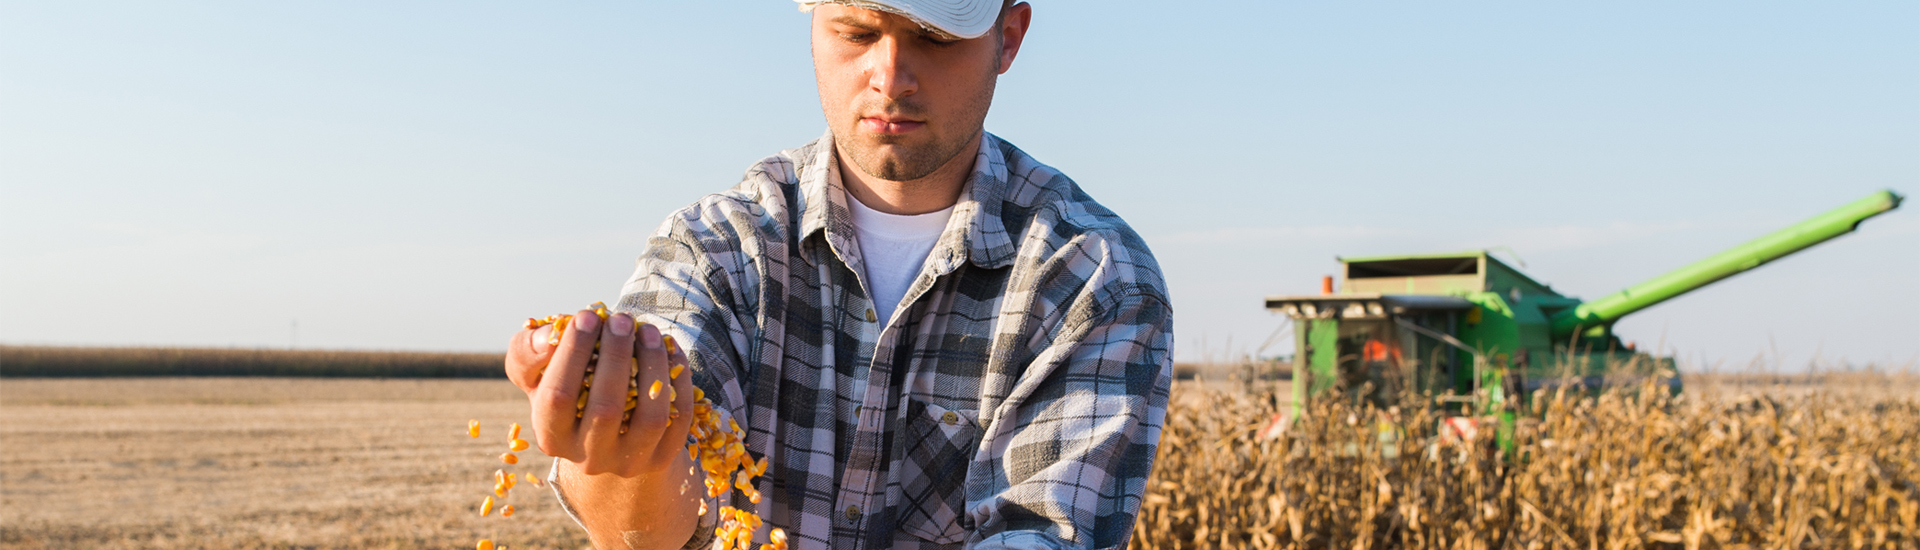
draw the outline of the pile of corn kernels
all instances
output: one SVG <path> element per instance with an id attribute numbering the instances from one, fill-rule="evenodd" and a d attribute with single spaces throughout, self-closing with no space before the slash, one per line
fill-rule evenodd
<path id="1" fill-rule="evenodd" d="M 731 486 L 757 505 L 763 496 L 754 488 L 753 479 L 764 474 L 768 465 L 765 457 L 752 461 L 743 440 L 744 432 L 734 420 L 725 419 L 699 388 L 694 389 L 692 440 L 687 446 L 688 456 L 706 475 L 705 483 L 707 497 L 719 497 Z M 763 523 L 754 512 L 727 506 L 719 510 L 721 522 L 715 530 L 715 550 L 752 550 L 753 535 Z M 583 417 L 600 352 L 600 343 L 596 340 L 593 353 L 587 363 L 576 405 L 576 418 Z M 637 360 L 632 360 L 621 433 L 625 433 L 627 424 L 638 405 L 640 380 Z M 655 380 L 648 386 L 647 399 L 659 399 L 663 391 L 670 402 L 678 397 L 670 383 L 684 372 L 686 365 L 676 363 L 670 367 L 667 381 Z M 524 325 L 527 330 L 553 324 L 548 343 L 557 347 L 571 315 L 554 315 L 543 319 L 529 318 Z M 496 469 L 494 493 L 504 500 L 514 484 L 514 476 Z M 759 550 L 787 550 L 787 537 L 783 530 L 776 528 L 769 533 L 769 543 L 760 545 Z M 519 424 L 510 427 L 510 451 L 527 449 L 527 442 L 518 438 Z M 610 313 L 603 303 L 595 303 L 589 308 L 604 322 Z M 662 336 L 669 358 L 680 350 L 671 336 Z M 489 540 L 480 540 L 478 550 L 502 550 Z M 489 515 L 494 502 L 491 496 L 482 503 L 481 516 Z M 501 460 L 509 465 L 518 463 L 517 456 L 510 452 L 502 455 Z M 469 436 L 478 437 L 478 421 L 469 421 Z M 669 408 L 669 419 L 679 419 L 678 409 Z M 502 509 L 502 516 L 511 516 L 513 508 L 509 505 Z M 703 498 L 698 513 L 704 516 L 708 510 Z M 531 473 L 525 477 L 537 486 L 540 482 Z"/>

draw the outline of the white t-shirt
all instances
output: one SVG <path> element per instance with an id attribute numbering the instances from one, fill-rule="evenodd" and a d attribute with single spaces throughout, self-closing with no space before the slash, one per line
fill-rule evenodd
<path id="1" fill-rule="evenodd" d="M 884 213 L 870 208 L 848 193 L 847 200 L 876 310 L 880 320 L 888 322 L 922 269 L 924 262 L 944 230 L 953 211 L 952 206 L 939 211 L 916 215 L 897 215 Z"/>

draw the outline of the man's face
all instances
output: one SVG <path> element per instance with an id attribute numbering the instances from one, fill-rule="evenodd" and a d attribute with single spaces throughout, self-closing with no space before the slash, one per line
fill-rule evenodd
<path id="1" fill-rule="evenodd" d="M 1012 57 L 998 31 L 971 40 L 942 40 L 908 19 L 894 14 L 833 4 L 821 4 L 813 11 L 811 47 L 824 114 L 842 153 L 868 175 L 891 181 L 910 181 L 925 177 L 955 158 L 980 133 L 991 102 L 997 77 Z"/>

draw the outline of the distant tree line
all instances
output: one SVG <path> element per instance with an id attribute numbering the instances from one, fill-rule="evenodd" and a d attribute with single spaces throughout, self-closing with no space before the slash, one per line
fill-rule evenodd
<path id="1" fill-rule="evenodd" d="M 502 353 L 485 353 L 248 349 L 222 348 L 90 347 L 26 346 L 0 345 L 0 377 L 204 376 L 359 377 L 430 378 L 504 378 Z"/>

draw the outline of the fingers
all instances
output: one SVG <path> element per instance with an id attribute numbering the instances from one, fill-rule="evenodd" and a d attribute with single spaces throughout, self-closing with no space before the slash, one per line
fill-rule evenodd
<path id="1" fill-rule="evenodd" d="M 547 343 L 552 329 L 547 325 L 535 329 L 523 330 L 514 335 L 507 349 L 505 368 L 508 378 L 519 388 L 530 395 L 536 390 L 540 380 L 552 357 L 553 347 Z"/>
<path id="2" fill-rule="evenodd" d="M 555 324 L 555 329 L 562 331 L 560 341 L 535 391 L 531 396 L 533 422 L 542 452 L 551 456 L 577 461 L 585 458 L 584 449 L 577 435 L 576 412 L 580 395 L 580 383 L 602 324 L 594 312 L 583 310 L 571 318 L 564 328 Z"/>
<path id="3" fill-rule="evenodd" d="M 695 401 L 693 378 L 685 351 L 676 341 L 666 347 L 667 376 L 669 376 L 674 398 L 670 404 L 669 424 L 660 438 L 661 444 L 653 450 L 655 464 L 675 464 L 676 455 L 685 454 L 685 444 L 693 422 L 693 405 Z M 675 370 L 681 371 L 675 377 Z"/>
<path id="4" fill-rule="evenodd" d="M 647 324 L 639 327 L 635 353 L 640 368 L 637 384 L 636 406 L 627 427 L 629 435 L 641 441 L 641 451 L 651 457 L 656 449 L 662 446 L 678 446 L 662 438 L 673 419 L 669 418 L 672 400 L 677 396 L 677 390 L 670 389 L 667 378 L 668 371 L 666 351 L 662 342 L 662 334 L 657 327 Z M 655 465 L 659 463 L 648 460 Z"/>
<path id="5" fill-rule="evenodd" d="M 590 474 L 617 470 L 625 462 L 619 457 L 632 454 L 631 443 L 621 439 L 625 410 L 634 360 L 631 351 L 634 347 L 635 324 L 631 317 L 624 314 L 614 314 L 608 318 L 602 331 L 599 360 L 591 377 L 591 385 L 580 425 L 584 442 L 589 452 L 588 463 L 583 465 Z"/>

